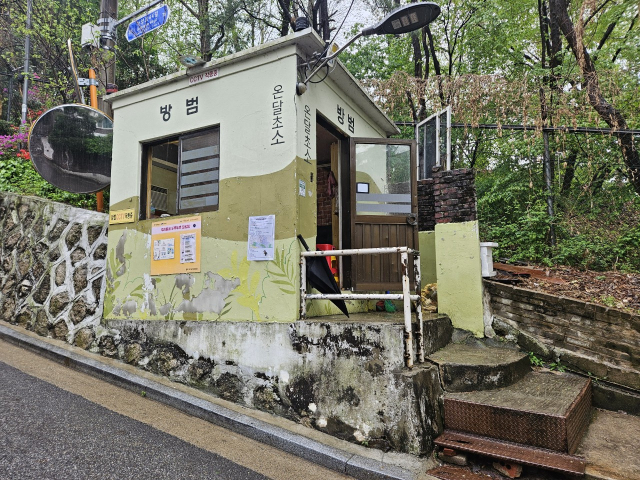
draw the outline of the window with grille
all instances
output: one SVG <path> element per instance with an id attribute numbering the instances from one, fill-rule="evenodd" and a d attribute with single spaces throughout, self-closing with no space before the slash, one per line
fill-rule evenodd
<path id="1" fill-rule="evenodd" d="M 145 171 L 141 194 L 141 219 L 218 210 L 219 198 L 220 137 L 219 126 L 202 131 L 193 132 L 145 146 L 144 150 L 147 160 L 142 167 Z"/>

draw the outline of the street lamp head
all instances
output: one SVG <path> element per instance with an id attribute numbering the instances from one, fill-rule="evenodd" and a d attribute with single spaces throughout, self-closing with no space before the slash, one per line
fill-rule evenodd
<path id="1" fill-rule="evenodd" d="M 351 38 L 341 47 L 315 64 L 311 71 L 304 80 L 296 85 L 296 90 L 298 95 L 302 95 L 307 89 L 307 85 L 311 78 L 340 54 L 344 50 L 356 40 L 362 36 L 390 34 L 401 34 L 413 31 L 422 28 L 437 18 L 441 12 L 440 6 L 432 2 L 421 2 L 407 5 L 399 8 L 387 15 L 379 24 L 366 28 Z"/>
<path id="2" fill-rule="evenodd" d="M 432 2 L 422 2 L 407 5 L 395 10 L 389 14 L 378 24 L 374 26 L 365 28 L 361 33 L 364 36 L 372 35 L 395 34 L 401 34 L 413 31 L 422 28 L 437 18 L 441 12 L 440 6 Z"/>
<path id="3" fill-rule="evenodd" d="M 190 55 L 186 54 L 188 55 L 183 55 L 179 57 L 179 62 L 183 65 L 188 68 L 200 66 L 205 64 L 207 62 L 206 61 L 194 55 Z"/>

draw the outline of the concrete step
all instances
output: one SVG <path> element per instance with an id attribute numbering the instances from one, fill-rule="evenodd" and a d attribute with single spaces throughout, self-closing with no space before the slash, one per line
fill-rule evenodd
<path id="1" fill-rule="evenodd" d="M 450 344 L 427 357 L 439 366 L 442 384 L 446 392 L 464 392 L 493 389 L 508 386 L 524 377 L 530 370 L 530 363 L 527 355 L 515 350 L 491 347 L 487 347 L 481 344 Z"/>
<path id="2" fill-rule="evenodd" d="M 486 391 L 444 393 L 445 428 L 457 431 L 571 454 L 575 452 L 588 425 L 591 405 L 591 379 L 565 373 L 549 372 L 530 372 L 516 384 L 498 389 Z"/>

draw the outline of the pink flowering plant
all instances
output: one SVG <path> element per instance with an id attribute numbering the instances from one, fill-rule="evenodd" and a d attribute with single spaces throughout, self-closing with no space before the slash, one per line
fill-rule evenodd
<path id="1" fill-rule="evenodd" d="M 95 208 L 95 195 L 74 194 L 60 190 L 49 183 L 38 174 L 31 161 L 28 149 L 28 133 L 18 131 L 18 127 L 13 127 L 14 133 L 7 135 L 0 135 L 0 192 L 12 192 L 27 195 L 32 195 L 85 208 Z M 29 111 L 28 116 L 29 121 L 35 121 L 42 112 Z"/>

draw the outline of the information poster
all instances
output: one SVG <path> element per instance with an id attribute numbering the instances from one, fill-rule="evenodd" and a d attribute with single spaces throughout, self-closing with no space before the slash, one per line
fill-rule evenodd
<path id="1" fill-rule="evenodd" d="M 183 218 L 166 220 L 152 223 L 152 236 L 151 275 L 157 275 L 200 272 L 201 221 L 201 216 L 194 216 Z"/>
<path id="2" fill-rule="evenodd" d="M 248 251 L 247 256 L 249 261 L 266 261 L 274 259 L 275 229 L 275 215 L 261 216 L 249 217 Z"/>

